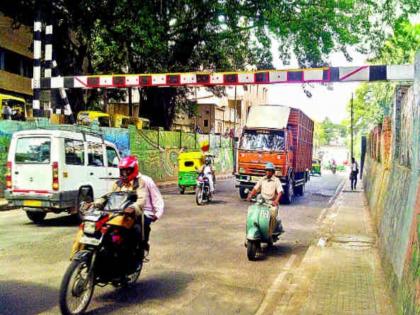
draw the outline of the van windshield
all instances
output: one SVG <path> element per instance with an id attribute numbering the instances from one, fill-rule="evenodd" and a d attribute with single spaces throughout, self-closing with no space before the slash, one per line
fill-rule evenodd
<path id="1" fill-rule="evenodd" d="M 46 164 L 50 163 L 51 142 L 49 138 L 42 138 L 44 137 L 35 138 L 19 138 L 17 141 L 15 156 L 15 162 L 18 164 L 23 164 L 27 163 L 32 164 Z"/>
<path id="2" fill-rule="evenodd" d="M 273 131 L 247 130 L 243 133 L 240 144 L 240 148 L 244 150 L 270 151 L 281 151 L 285 150 L 285 146 L 284 131 Z"/>

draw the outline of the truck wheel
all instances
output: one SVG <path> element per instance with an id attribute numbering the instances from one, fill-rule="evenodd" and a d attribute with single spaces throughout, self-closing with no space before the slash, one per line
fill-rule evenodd
<path id="1" fill-rule="evenodd" d="M 295 195 L 300 196 L 304 196 L 305 189 L 305 185 L 304 184 L 302 185 L 296 186 L 294 192 L 295 190 Z"/>
<path id="2" fill-rule="evenodd" d="M 240 198 L 243 200 L 245 200 L 247 197 L 248 196 L 246 192 L 245 193 L 246 188 L 242 187 L 240 187 L 239 190 Z"/>
<path id="3" fill-rule="evenodd" d="M 26 214 L 28 218 L 32 221 L 37 224 L 41 223 L 45 218 L 46 217 L 46 213 L 44 212 L 40 212 L 26 211 Z"/>
<path id="4" fill-rule="evenodd" d="M 283 203 L 287 204 L 291 204 L 293 201 L 294 192 L 293 185 L 293 184 L 290 180 L 286 182 L 285 190 L 283 195 L 282 198 Z"/>

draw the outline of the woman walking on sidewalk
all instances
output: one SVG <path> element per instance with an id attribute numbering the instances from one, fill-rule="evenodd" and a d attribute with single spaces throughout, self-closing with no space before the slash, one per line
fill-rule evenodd
<path id="1" fill-rule="evenodd" d="M 356 190 L 357 180 L 357 176 L 359 171 L 357 162 L 356 162 L 354 157 L 352 157 L 351 171 L 350 176 L 351 186 L 351 190 Z"/>

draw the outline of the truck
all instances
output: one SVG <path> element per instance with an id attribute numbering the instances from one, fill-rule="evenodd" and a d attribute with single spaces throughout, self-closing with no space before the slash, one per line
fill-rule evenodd
<path id="1" fill-rule="evenodd" d="M 245 126 L 242 131 L 236 151 L 235 175 L 237 188 L 242 199 L 246 199 L 248 190 L 252 189 L 258 180 L 265 175 L 265 164 L 269 162 L 273 163 L 275 167 L 275 174 L 281 181 L 283 188 L 282 203 L 289 204 L 293 202 L 295 196 L 303 196 L 305 189 L 305 184 L 309 181 L 312 162 L 312 153 L 314 122 L 300 110 L 282 105 L 255 105 L 250 107 Z"/>

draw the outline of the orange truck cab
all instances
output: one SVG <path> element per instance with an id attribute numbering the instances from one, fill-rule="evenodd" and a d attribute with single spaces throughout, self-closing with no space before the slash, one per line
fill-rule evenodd
<path id="1" fill-rule="evenodd" d="M 300 110 L 280 105 L 255 105 L 250 108 L 245 127 L 241 135 L 238 148 L 236 152 L 235 174 L 236 180 L 236 187 L 239 188 L 240 197 L 245 199 L 247 195 L 246 189 L 252 189 L 257 181 L 265 175 L 265 164 L 269 162 L 273 163 L 276 169 L 275 174 L 282 182 L 284 193 L 282 199 L 282 203 L 292 203 L 295 195 L 304 195 L 304 187 L 309 178 L 309 174 L 312 164 L 313 121 Z"/>

